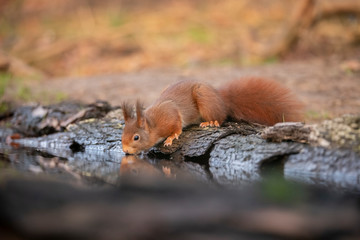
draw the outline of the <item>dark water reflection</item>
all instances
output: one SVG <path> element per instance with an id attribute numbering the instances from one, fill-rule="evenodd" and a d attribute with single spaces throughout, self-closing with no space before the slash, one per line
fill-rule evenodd
<path id="1" fill-rule="evenodd" d="M 265 166 L 261 170 L 250 165 L 243 169 L 240 175 L 238 169 L 234 175 L 231 170 L 227 171 L 209 166 L 206 162 L 201 162 L 183 161 L 179 156 L 179 159 L 152 159 L 145 155 L 137 156 L 126 156 L 120 152 L 108 151 L 109 152 L 99 151 L 73 152 L 69 150 L 48 149 L 44 150 L 17 147 L 1 144 L 0 147 L 0 171 L 5 171 L 11 169 L 21 172 L 35 174 L 40 174 L 52 176 L 74 182 L 85 182 L 93 185 L 98 184 L 102 185 L 105 184 L 116 185 L 121 183 L 121 177 L 130 177 L 136 179 L 144 179 L 161 178 L 175 180 L 188 180 L 200 182 L 213 186 L 231 188 L 241 188 L 250 184 L 268 180 L 269 174 L 275 172 L 288 182 L 299 182 L 328 189 L 357 193 L 360 193 L 359 177 L 355 176 L 339 176 L 330 178 L 324 174 L 309 175 L 284 169 L 282 165 L 274 166 Z"/>

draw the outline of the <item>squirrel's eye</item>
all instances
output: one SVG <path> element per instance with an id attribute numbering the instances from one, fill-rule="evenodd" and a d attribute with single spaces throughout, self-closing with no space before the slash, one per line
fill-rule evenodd
<path id="1" fill-rule="evenodd" d="M 134 139 L 133 137 L 134 141 L 136 141 L 140 139 L 139 135 L 134 135 Z"/>

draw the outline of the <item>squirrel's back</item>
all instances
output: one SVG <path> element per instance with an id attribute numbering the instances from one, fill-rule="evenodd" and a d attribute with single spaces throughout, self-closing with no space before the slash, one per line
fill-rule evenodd
<path id="1" fill-rule="evenodd" d="M 290 90 L 274 81 L 256 77 L 245 78 L 232 81 L 227 84 L 218 90 L 224 101 L 228 110 L 228 115 L 235 120 L 240 120 L 242 119 L 251 122 L 255 122 L 267 125 L 273 125 L 276 123 L 286 121 L 302 121 L 302 105 L 290 91 Z"/>
<path id="2" fill-rule="evenodd" d="M 149 112 L 149 109 L 159 108 L 163 103 L 169 101 L 176 105 L 177 109 L 180 113 L 183 124 L 183 128 L 184 127 L 190 124 L 196 123 L 200 123 L 200 116 L 195 102 L 193 98 L 193 92 L 194 86 L 198 83 L 191 80 L 183 80 L 175 83 L 171 85 L 164 90 L 162 92 L 159 98 L 148 108 L 148 111 L 151 115 L 151 109 Z M 154 116 L 154 118 L 159 118 L 159 116 Z M 168 116 L 164 116 L 165 120 Z"/>

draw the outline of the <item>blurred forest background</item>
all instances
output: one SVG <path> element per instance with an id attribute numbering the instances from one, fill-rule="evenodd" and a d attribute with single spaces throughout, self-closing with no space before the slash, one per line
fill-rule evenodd
<path id="1" fill-rule="evenodd" d="M 187 68 L 228 66 L 241 67 L 292 61 L 305 61 L 316 58 L 343 61 L 344 72 L 360 71 L 360 0 L 271 0 L 224 0 L 220 1 L 210 0 L 79 0 L 0 0 L 0 101 L 24 102 L 34 100 L 27 82 L 44 80 L 49 81 L 53 78 L 83 76 L 130 72 L 151 68 Z M 50 98 L 55 101 L 67 98 L 62 93 L 50 97 L 45 94 L 39 98 Z M 12 89 L 7 95 L 5 100 L 4 93 L 6 89 Z M 4 111 L 6 107 L 3 103 L 1 107 Z"/>

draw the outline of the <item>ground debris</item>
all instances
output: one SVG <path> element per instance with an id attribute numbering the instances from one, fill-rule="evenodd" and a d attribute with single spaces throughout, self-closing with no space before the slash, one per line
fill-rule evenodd
<path id="1" fill-rule="evenodd" d="M 16 129 L 19 132 L 27 136 L 39 136 L 63 131 L 69 124 L 77 122 L 81 120 L 92 118 L 100 118 L 106 115 L 111 110 L 111 106 L 106 102 L 99 101 L 92 104 L 87 105 L 79 103 L 67 102 L 45 106 L 38 105 L 21 107 L 16 110 L 11 121 L 12 127 Z"/>
<path id="2" fill-rule="evenodd" d="M 320 145 L 321 146 L 329 148 L 342 148 L 349 149 L 355 152 L 360 153 L 360 115 L 344 115 L 344 116 L 330 120 L 326 120 L 316 126 L 313 130 L 310 135 L 310 139 L 311 143 Z"/>
<path id="3" fill-rule="evenodd" d="M 306 143 L 309 141 L 309 137 L 312 127 L 299 122 L 287 122 L 283 123 L 278 123 L 271 127 L 265 128 L 261 135 L 263 138 L 269 140 L 269 141 L 278 142 L 290 140 L 296 142 Z"/>
<path id="4" fill-rule="evenodd" d="M 276 142 L 291 141 L 310 144 L 314 146 L 320 146 L 331 149 L 336 148 L 350 149 L 352 151 L 360 153 L 360 115 L 346 115 L 331 120 L 327 120 L 315 125 L 308 125 L 301 123 L 279 123 L 271 127 L 265 128 L 261 135 L 265 140 Z"/>

